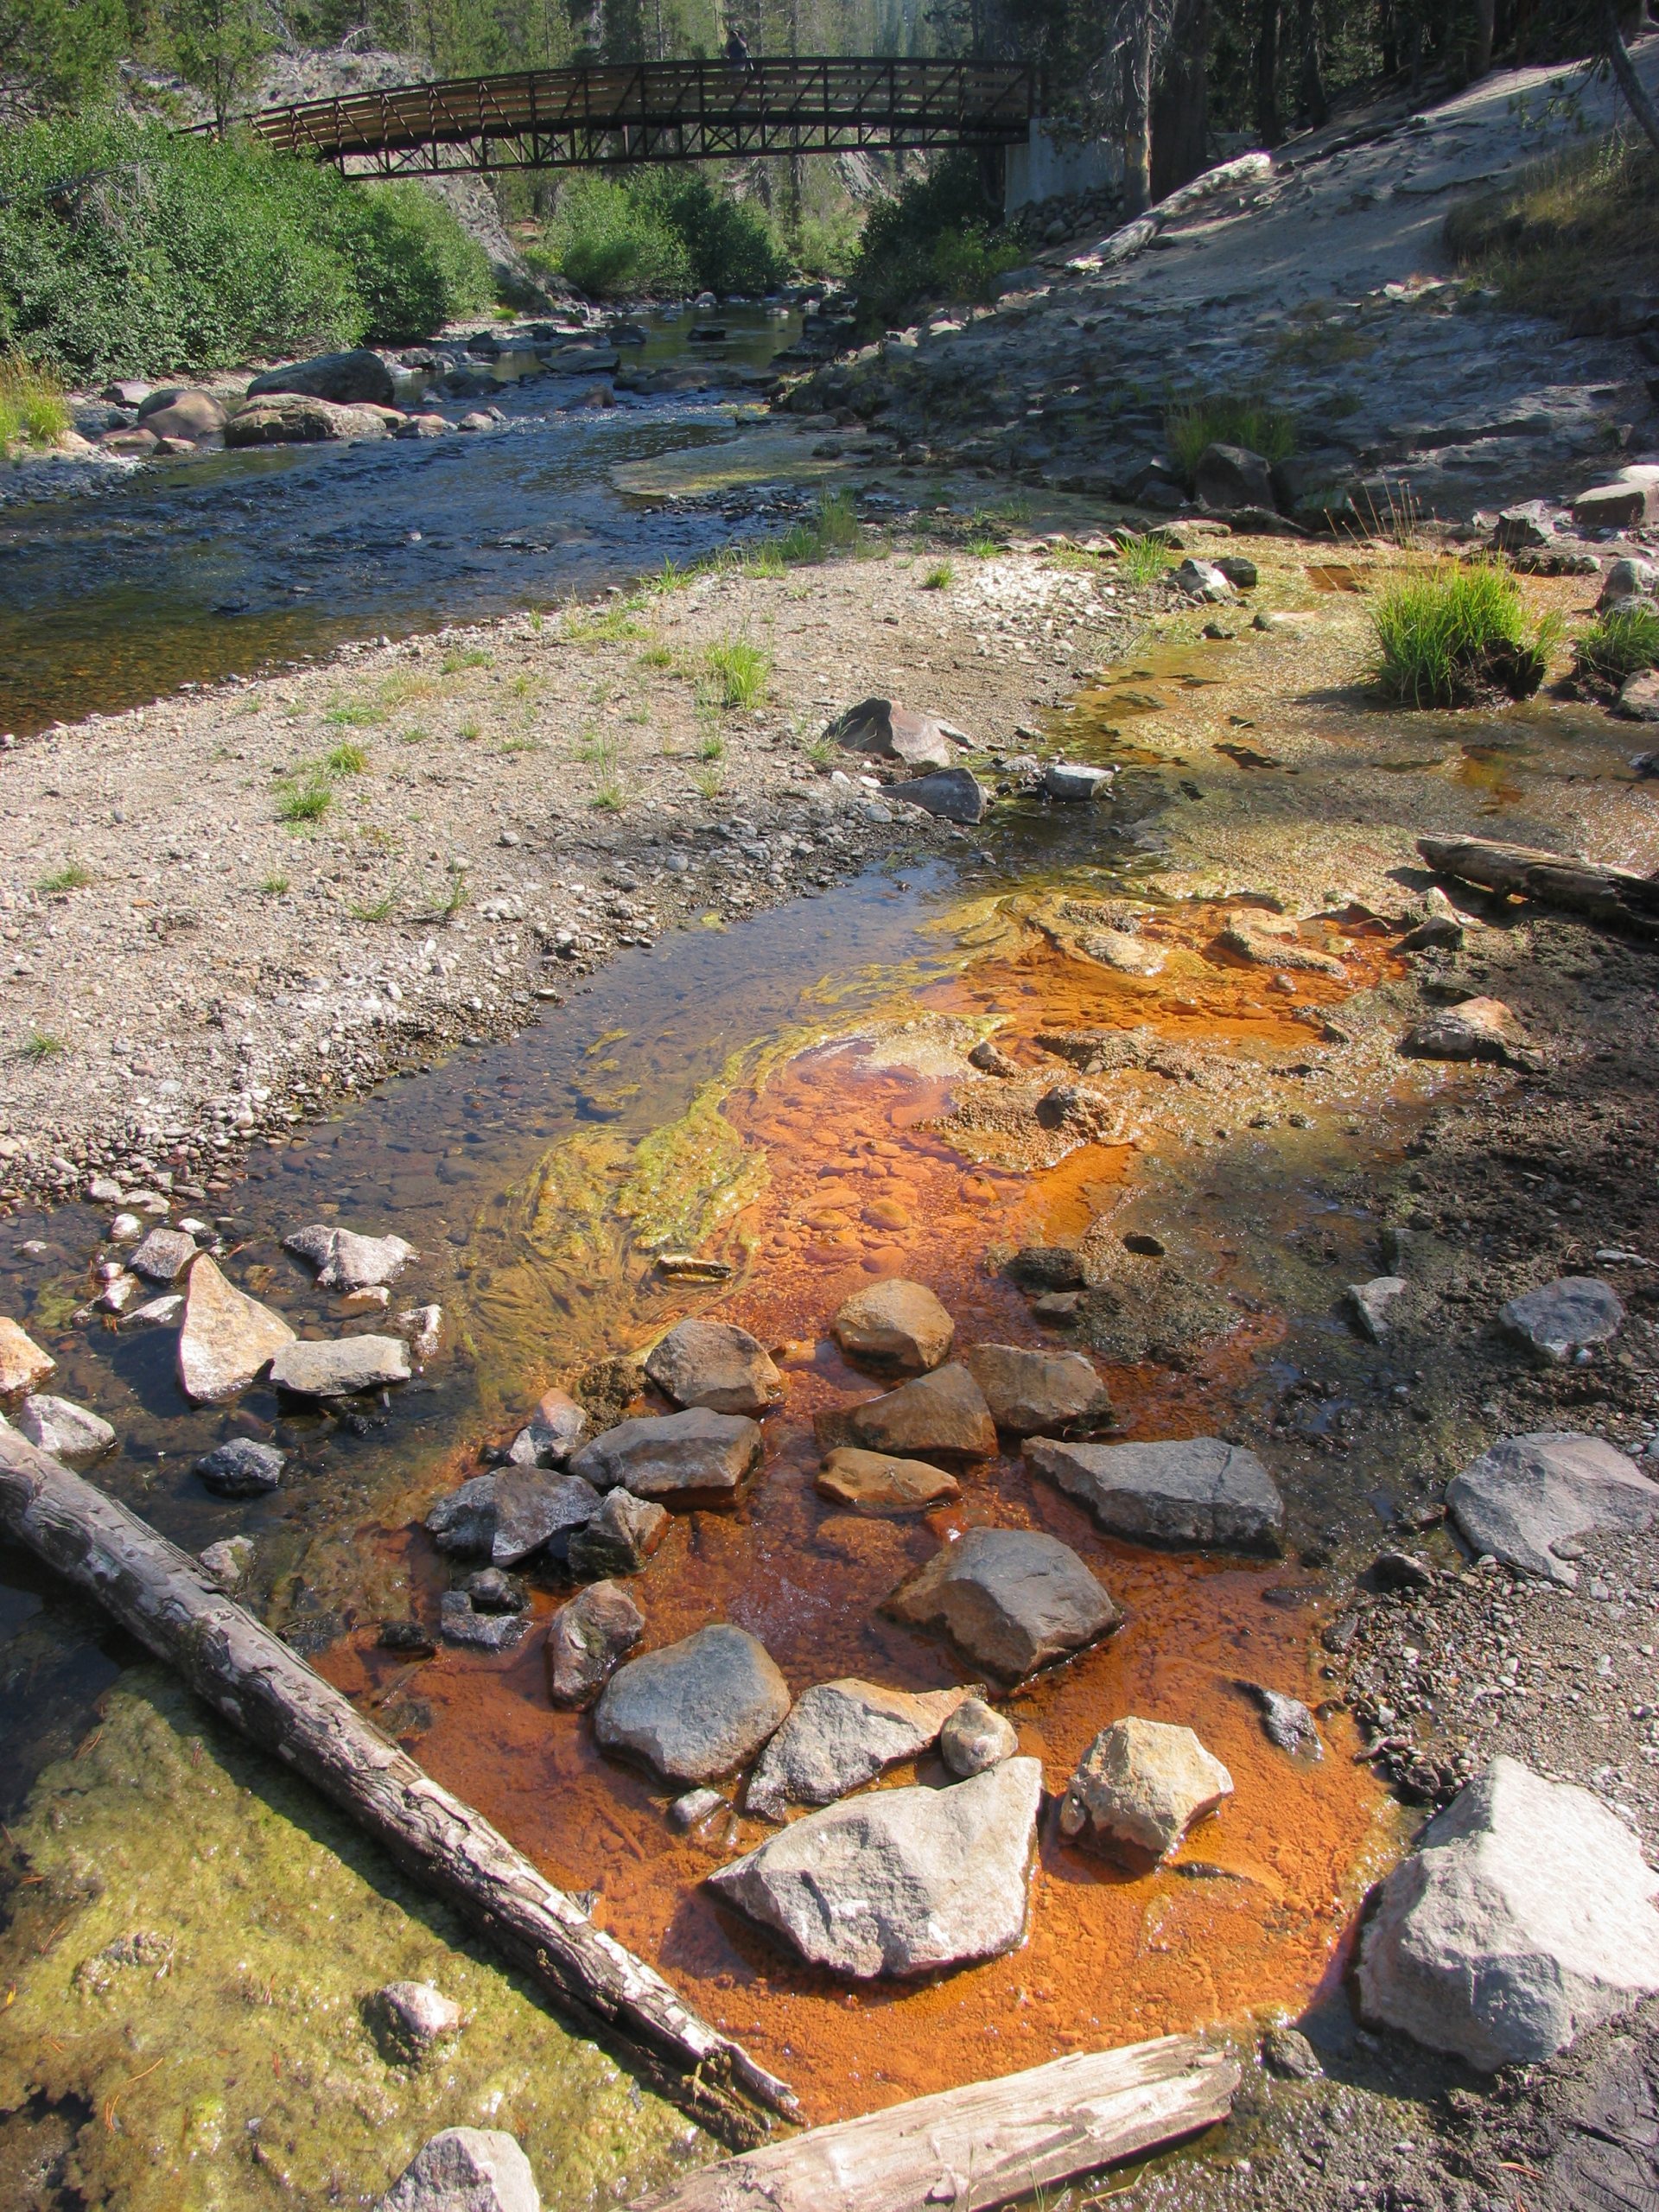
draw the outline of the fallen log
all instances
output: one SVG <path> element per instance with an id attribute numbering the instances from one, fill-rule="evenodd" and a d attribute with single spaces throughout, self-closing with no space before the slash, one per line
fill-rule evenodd
<path id="1" fill-rule="evenodd" d="M 1577 913 L 1650 940 L 1659 939 L 1659 880 L 1539 849 L 1478 839 L 1424 837 L 1418 841 L 1420 853 L 1435 872 L 1503 894 L 1523 898 Z"/>
<path id="2" fill-rule="evenodd" d="M 1266 181 L 1274 174 L 1274 157 L 1267 152 L 1255 151 L 1224 162 L 1170 194 L 1145 213 L 1106 236 L 1080 254 L 1071 254 L 1065 248 L 1039 257 L 1046 264 L 1058 262 L 1070 270 L 1086 273 L 1117 264 L 1141 251 L 1166 225 L 1183 219 L 1205 200 L 1225 191 L 1244 188 Z"/>
<path id="3" fill-rule="evenodd" d="M 1242 2075 L 1237 2061 L 1191 2037 L 1171 2037 L 1102 2053 L 1069 2056 L 1028 2071 L 917 2100 L 849 2121 L 824 2126 L 700 2170 L 639 2202 L 632 2212 L 984 2212 L 1108 2165 L 1166 2145 L 1226 2118 Z"/>
<path id="4" fill-rule="evenodd" d="M 259 1745 L 283 1760 L 372 1835 L 426 1887 L 448 1900 L 503 1953 L 585 2023 L 599 2023 L 631 2044 L 664 2092 L 728 2145 L 739 2149 L 766 2140 L 765 2110 L 791 2117 L 798 2109 L 789 2087 L 682 2003 L 666 1980 L 600 1929 L 474 1810 L 440 1785 L 249 1612 L 214 1587 L 196 1560 L 15 1432 L 0 1431 L 0 1529 L 101 1605 L 157 1657 L 175 1668 L 199 1696 Z"/>

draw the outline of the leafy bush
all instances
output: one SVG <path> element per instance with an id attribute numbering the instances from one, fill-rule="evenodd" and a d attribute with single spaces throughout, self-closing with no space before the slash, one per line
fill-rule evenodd
<path id="1" fill-rule="evenodd" d="M 866 319 L 883 326 L 902 322 L 918 304 L 931 300 L 964 302 L 990 298 L 996 277 L 1026 258 L 1024 248 L 999 232 L 1000 210 L 986 197 L 976 156 L 958 151 L 940 160 L 926 176 L 909 181 L 894 199 L 874 207 L 868 219 L 850 280 Z"/>
<path id="2" fill-rule="evenodd" d="M 16 349 L 0 356 L 0 451 L 16 442 L 40 446 L 53 445 L 70 426 L 70 416 L 58 382 Z"/>
<path id="3" fill-rule="evenodd" d="M 319 165 L 279 156 L 246 141 L 213 143 L 105 113 L 35 124 L 0 136 L 0 344 L 24 344 L 31 356 L 76 375 L 148 374 L 232 365 L 247 358 L 418 335 L 474 304 L 487 288 L 481 259 L 448 211 L 413 188 L 358 188 Z"/>
<path id="4" fill-rule="evenodd" d="M 1622 683 L 1629 676 L 1659 665 L 1659 610 L 1650 604 L 1637 604 L 1612 607 L 1578 641 L 1575 649 L 1575 674 L 1596 677 L 1607 683 Z"/>
<path id="5" fill-rule="evenodd" d="M 1529 696 L 1541 683 L 1560 626 L 1554 616 L 1530 625 L 1519 586 L 1510 571 L 1484 560 L 1465 566 L 1443 564 L 1427 573 L 1401 577 L 1385 587 L 1370 611 L 1379 652 L 1374 673 L 1384 693 L 1395 702 L 1419 708 L 1466 706 L 1500 692 L 1516 698 Z"/>
<path id="6" fill-rule="evenodd" d="M 704 289 L 727 293 L 762 293 L 781 280 L 785 270 L 762 214 L 716 189 L 699 170 L 644 169 L 620 178 L 594 175 L 575 178 L 562 188 L 557 212 L 546 233 L 540 258 L 582 289 L 600 297 L 677 296 Z"/>
<path id="7" fill-rule="evenodd" d="M 1198 459 L 1210 444 L 1218 442 L 1245 448 L 1274 464 L 1287 459 L 1296 446 L 1294 418 L 1257 399 L 1224 397 L 1195 397 L 1171 410 L 1166 418 L 1166 435 L 1170 457 L 1191 485 Z"/>

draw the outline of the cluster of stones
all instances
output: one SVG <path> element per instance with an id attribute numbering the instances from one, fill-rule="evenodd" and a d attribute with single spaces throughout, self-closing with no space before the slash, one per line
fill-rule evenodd
<path id="1" fill-rule="evenodd" d="M 784 1396 L 784 1381 L 760 1340 L 730 1323 L 682 1319 L 646 1355 L 645 1376 L 676 1410 L 631 1416 L 588 1438 L 582 1408 L 551 1390 L 495 1466 L 439 1501 L 425 1522 L 442 1550 L 474 1567 L 442 1601 L 441 1635 L 493 1652 L 515 1649 L 530 1632 L 529 1590 L 514 1569 L 569 1576 L 587 1585 L 553 1613 L 543 1645 L 550 1695 L 560 1706 L 589 1705 L 600 1746 L 647 1770 L 674 1793 L 669 1817 L 688 1829 L 737 1804 L 783 1831 L 709 1877 L 711 1891 L 811 1963 L 854 1979 L 913 1975 L 1001 1954 L 1023 1940 L 1043 1778 L 995 1699 L 1110 1635 L 1123 1616 L 1076 1550 L 1040 1530 L 979 1526 L 947 1542 L 884 1601 L 891 1618 L 943 1637 L 982 1679 L 925 1694 L 853 1677 L 812 1684 L 797 1698 L 758 1637 L 726 1622 L 642 1654 L 646 1617 L 624 1583 L 645 1567 L 677 1509 L 731 1501 L 762 1464 L 764 1419 Z M 1263 1551 L 1277 1548 L 1284 1506 L 1260 1460 L 1217 1438 L 1138 1446 L 1090 1441 L 1112 1421 L 1110 1401 L 1092 1363 L 1078 1353 L 984 1343 L 956 1351 L 954 1321 L 929 1288 L 895 1278 L 848 1299 L 831 1325 L 848 1358 L 884 1374 L 891 1389 L 818 1416 L 821 1495 L 862 1516 L 913 1514 L 960 1497 L 963 1470 L 1019 1439 L 1033 1472 L 1084 1500 L 1104 1530 L 1144 1542 Z M 1232 1792 L 1231 1778 L 1188 1728 L 1128 1715 L 1102 1729 L 1066 1788 L 1060 1820 L 1066 1836 L 1140 1867 L 1164 1858 Z M 936 1751 L 949 1782 L 866 1789 L 893 1768 Z M 1306 1724 L 1296 1753 L 1319 1752 L 1306 1708 L 1261 1692 Z"/>

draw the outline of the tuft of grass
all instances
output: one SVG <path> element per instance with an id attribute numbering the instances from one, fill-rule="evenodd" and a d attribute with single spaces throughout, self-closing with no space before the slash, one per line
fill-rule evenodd
<path id="1" fill-rule="evenodd" d="M 388 718 L 389 706 L 384 699 L 370 700 L 339 701 L 327 711 L 324 719 L 328 724 L 346 727 L 372 726 L 382 723 Z"/>
<path id="2" fill-rule="evenodd" d="M 805 758 L 814 766 L 822 769 L 827 769 L 834 765 L 838 756 L 838 749 L 834 741 L 827 734 L 820 732 L 805 741 L 803 748 Z"/>
<path id="3" fill-rule="evenodd" d="M 967 541 L 964 550 L 969 556 L 977 560 L 987 560 L 997 557 L 1007 550 L 1003 540 L 984 534 L 976 534 Z"/>
<path id="4" fill-rule="evenodd" d="M 46 896 L 62 896 L 89 885 L 95 880 L 92 871 L 79 861 L 71 861 L 58 870 L 38 880 L 35 887 L 38 893 Z"/>
<path id="5" fill-rule="evenodd" d="M 1520 699 L 1537 690 L 1546 672 L 1549 652 L 1560 636 L 1560 620 L 1551 615 L 1530 623 L 1519 585 L 1510 571 L 1492 561 L 1479 561 L 1463 565 L 1443 562 L 1426 571 L 1397 577 L 1380 591 L 1370 610 L 1377 651 L 1373 673 L 1386 697 L 1408 706 L 1452 708 L 1478 703 L 1498 692 Z"/>
<path id="6" fill-rule="evenodd" d="M 435 909 L 441 918 L 449 921 L 460 913 L 468 903 L 470 894 L 466 869 L 462 864 L 451 861 L 447 868 L 447 887 Z"/>
<path id="7" fill-rule="evenodd" d="M 625 791 L 620 779 L 611 776 L 597 784 L 588 803 L 594 810 L 620 812 L 625 807 Z"/>
<path id="8" fill-rule="evenodd" d="M 475 742 L 480 740 L 483 734 L 482 725 L 475 720 L 461 723 L 458 726 L 456 734 L 460 740 L 469 742 Z"/>
<path id="9" fill-rule="evenodd" d="M 757 579 L 775 579 L 786 575 L 790 565 L 785 555 L 781 542 L 778 540 L 764 540 L 749 552 L 744 562 L 744 574 Z"/>
<path id="10" fill-rule="evenodd" d="M 726 749 L 723 739 L 716 733 L 710 732 L 699 741 L 697 753 L 699 759 L 707 762 L 717 761 L 724 758 Z"/>
<path id="11" fill-rule="evenodd" d="M 315 822 L 326 815 L 333 804 L 334 793 L 325 783 L 308 780 L 288 790 L 279 798 L 277 820 L 290 824 L 300 824 Z"/>
<path id="12" fill-rule="evenodd" d="M 1087 551 L 1075 545 L 1066 544 L 1052 548 L 1048 556 L 1051 564 L 1064 570 L 1094 573 L 1111 565 L 1106 556 Z"/>
<path id="13" fill-rule="evenodd" d="M 493 664 L 493 655 L 481 648 L 453 649 L 444 654 L 441 664 L 441 672 L 447 676 L 473 669 L 487 667 Z"/>
<path id="14" fill-rule="evenodd" d="M 47 448 L 57 443 L 71 427 L 71 417 L 62 387 L 54 378 L 16 347 L 0 353 L 0 450 L 15 444 Z"/>
<path id="15" fill-rule="evenodd" d="M 631 604 L 626 603 L 601 613 L 569 613 L 565 620 L 565 636 L 570 643 L 581 645 L 623 643 L 642 638 L 648 633 L 637 618 L 637 611 Z"/>
<path id="16" fill-rule="evenodd" d="M 1171 548 L 1166 538 L 1158 531 L 1125 537 L 1121 542 L 1116 572 L 1132 587 L 1144 588 L 1160 582 L 1169 569 Z"/>
<path id="17" fill-rule="evenodd" d="M 1166 437 L 1170 457 L 1190 485 L 1199 457 L 1211 443 L 1221 442 L 1246 448 L 1273 464 L 1287 459 L 1296 447 L 1296 432 L 1293 417 L 1257 398 L 1224 396 L 1197 397 L 1170 409 L 1166 417 Z"/>
<path id="18" fill-rule="evenodd" d="M 66 1041 L 52 1033 L 34 1030 L 21 1046 L 22 1058 L 31 1064 L 41 1065 L 64 1055 L 68 1050 Z"/>
<path id="19" fill-rule="evenodd" d="M 365 773 L 369 765 L 369 755 L 362 746 L 353 741 L 346 741 L 334 747 L 325 758 L 322 766 L 322 772 L 332 780 Z"/>
<path id="20" fill-rule="evenodd" d="M 665 670 L 674 667 L 675 657 L 671 649 L 664 645 L 658 644 L 646 648 L 637 656 L 638 664 L 642 667 L 656 670 Z"/>
<path id="21" fill-rule="evenodd" d="M 941 561 L 928 569 L 922 581 L 921 588 L 928 590 L 942 590 L 947 588 L 955 580 L 955 570 L 950 561 Z"/>
<path id="22" fill-rule="evenodd" d="M 413 725 L 402 733 L 399 741 L 405 745 L 414 745 L 429 741 L 431 733 L 423 726 Z"/>
<path id="23" fill-rule="evenodd" d="M 399 904 L 397 892 L 388 892 L 378 899 L 353 905 L 349 910 L 354 918 L 363 922 L 378 923 L 388 921 L 395 916 Z"/>
<path id="24" fill-rule="evenodd" d="M 1588 676 L 1611 684 L 1621 683 L 1630 676 L 1659 665 L 1659 609 L 1648 603 L 1614 607 L 1575 643 L 1574 674 Z"/>
<path id="25" fill-rule="evenodd" d="M 743 639 L 730 639 L 709 645 L 704 655 L 705 666 L 715 687 L 719 704 L 728 711 L 752 708 L 761 703 L 772 668 L 772 655 Z"/>
<path id="26" fill-rule="evenodd" d="M 1457 203 L 1447 215 L 1444 237 L 1455 266 L 1468 276 L 1497 289 L 1506 307 L 1562 318 L 1587 317 L 1599 322 L 1632 289 L 1648 291 L 1659 251 L 1659 156 L 1620 132 L 1573 146 L 1522 170 L 1510 190 Z"/>
<path id="27" fill-rule="evenodd" d="M 290 888 L 289 879 L 280 874 L 272 874 L 263 879 L 257 887 L 262 894 L 272 897 L 283 896 Z"/>
<path id="28" fill-rule="evenodd" d="M 711 801 L 719 796 L 724 785 L 724 772 L 716 765 L 709 765 L 694 771 L 691 779 L 695 788 L 704 799 Z"/>

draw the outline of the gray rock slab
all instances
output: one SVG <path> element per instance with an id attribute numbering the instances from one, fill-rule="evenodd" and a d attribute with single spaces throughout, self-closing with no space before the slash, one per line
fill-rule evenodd
<path id="1" fill-rule="evenodd" d="M 554 1559 L 565 1556 L 571 1535 L 594 1518 L 601 1508 L 601 1493 L 577 1475 L 536 1467 L 508 1466 L 495 1478 L 495 1520 L 490 1547 L 491 1560 L 499 1567 L 512 1567 L 545 1549 Z"/>
<path id="2" fill-rule="evenodd" d="M 41 1450 L 59 1458 L 92 1458 L 109 1451 L 117 1442 L 117 1432 L 108 1421 L 72 1402 L 53 1395 L 34 1395 L 25 1398 L 15 1418 L 18 1430 Z"/>
<path id="3" fill-rule="evenodd" d="M 193 1236 L 183 1230 L 156 1227 L 149 1230 L 129 1258 L 129 1268 L 152 1282 L 164 1285 L 172 1284 L 197 1254 L 199 1249 Z"/>
<path id="4" fill-rule="evenodd" d="M 399 1338 L 365 1335 L 334 1340 L 295 1340 L 283 1345 L 271 1363 L 272 1381 L 281 1389 L 296 1395 L 325 1398 L 354 1394 L 409 1380 L 411 1371 L 408 1345 Z"/>
<path id="5" fill-rule="evenodd" d="M 828 726 L 825 735 L 849 750 L 900 761 L 913 768 L 950 768 L 962 746 L 972 743 L 966 735 L 937 716 L 906 709 L 894 701 L 872 696 L 855 704 Z"/>
<path id="6" fill-rule="evenodd" d="M 457 1556 L 490 1555 L 495 1528 L 498 1475 L 491 1473 L 474 1477 L 434 1504 L 423 1525 L 434 1536 L 439 1550 Z"/>
<path id="7" fill-rule="evenodd" d="M 988 809 L 989 795 L 969 769 L 952 767 L 888 785 L 887 796 L 934 816 L 965 825 L 977 824 Z"/>
<path id="8" fill-rule="evenodd" d="M 764 1448 L 761 1429 L 753 1419 L 695 1408 L 671 1415 L 627 1419 L 596 1437 L 569 1459 L 569 1468 L 602 1491 L 621 1485 L 637 1496 L 685 1503 L 731 1497 L 759 1463 Z"/>
<path id="9" fill-rule="evenodd" d="M 844 1446 L 830 1451 L 815 1484 L 820 1494 L 861 1514 L 875 1516 L 893 1516 L 921 1511 L 961 1497 L 961 1484 L 953 1475 L 922 1461 Z"/>
<path id="10" fill-rule="evenodd" d="M 595 1582 L 556 1611 L 549 1626 L 545 1647 L 550 1693 L 556 1705 L 580 1706 L 596 1695 L 626 1656 L 641 1640 L 645 1626 L 645 1616 L 630 1595 L 612 1581 Z"/>
<path id="11" fill-rule="evenodd" d="M 195 1471 L 210 1492 L 227 1497 L 246 1497 L 270 1493 L 280 1486 L 287 1456 L 275 1446 L 254 1439 L 243 1437 L 228 1440 L 195 1461 Z"/>
<path id="12" fill-rule="evenodd" d="M 494 1654 L 510 1651 L 521 1643 L 532 1626 L 530 1614 L 494 1612 L 476 1609 L 466 1591 L 444 1592 L 440 1601 L 440 1632 L 445 1643 Z"/>
<path id="13" fill-rule="evenodd" d="M 529 2162 L 516 2139 L 502 2131 L 454 2126 L 434 2137 L 423 2146 L 378 2204 L 378 2212 L 541 2212 L 541 2201 Z"/>
<path id="14" fill-rule="evenodd" d="M 348 1293 L 391 1285 L 417 1255 L 415 1248 L 398 1236 L 372 1237 L 327 1224 L 311 1224 L 283 1238 L 283 1247 L 316 1268 L 319 1287 Z"/>
<path id="15" fill-rule="evenodd" d="M 599 1511 L 570 1537 L 567 1556 L 571 1573 L 581 1580 L 639 1573 L 663 1541 L 671 1519 L 667 1509 L 653 1500 L 639 1497 L 620 1487 L 606 1493 Z"/>
<path id="16" fill-rule="evenodd" d="M 1558 1363 L 1570 1359 L 1576 1351 L 1612 1340 L 1624 1326 L 1626 1309 L 1611 1286 L 1598 1278 L 1571 1276 L 1559 1279 L 1511 1300 L 1500 1309 L 1499 1320 L 1505 1332 L 1525 1344 L 1543 1364 Z"/>
<path id="17" fill-rule="evenodd" d="M 1359 1333 L 1371 1342 L 1380 1342 L 1388 1332 L 1388 1307 L 1409 1287 L 1405 1279 L 1395 1274 L 1374 1278 L 1363 1284 L 1349 1284 L 1344 1295 L 1348 1309 Z"/>
<path id="18" fill-rule="evenodd" d="M 669 1397 L 682 1407 L 701 1407 L 723 1414 L 753 1416 L 772 1408 L 784 1395 L 783 1378 L 762 1344 L 748 1332 L 728 1323 L 693 1318 L 677 1322 L 652 1350 L 644 1363 L 647 1376 Z"/>
<path id="19" fill-rule="evenodd" d="M 1587 1790 L 1544 1780 L 1514 1758 L 1501 1757 L 1426 1827 L 1417 1851 L 1387 1877 L 1362 1941 L 1357 1977 L 1362 2008 L 1368 2018 L 1401 2030 L 1430 2049 L 1456 2053 L 1482 2070 L 1548 2060 L 1586 2031 L 1620 2017 L 1659 1991 L 1659 1917 L 1652 1904 L 1657 1885 L 1636 1836 Z"/>
<path id="20" fill-rule="evenodd" d="M 1037 1471 L 1087 1504 L 1101 1527 L 1114 1535 L 1146 1542 L 1262 1551 L 1277 1550 L 1285 1524 L 1284 1502 L 1266 1468 L 1254 1452 L 1215 1437 L 1111 1446 L 1079 1444 L 1040 1436 L 1027 1442 L 1024 1454 Z"/>
<path id="21" fill-rule="evenodd" d="M 954 1363 L 913 1379 L 880 1396 L 852 1407 L 842 1416 L 831 1416 L 831 1425 L 845 1427 L 846 1435 L 826 1433 L 823 1440 L 902 1457 L 929 1459 L 938 1452 L 954 1458 L 986 1458 L 996 1452 L 995 1427 L 981 1389 L 965 1367 Z"/>
<path id="22" fill-rule="evenodd" d="M 1461 1532 L 1478 1554 L 1489 1554 L 1510 1566 L 1568 1587 L 1577 1583 L 1577 1569 L 1554 1550 L 1558 1544 L 1600 1529 L 1634 1533 L 1649 1526 L 1659 1509 L 1659 1486 L 1643 1474 L 1630 1459 L 1599 1437 L 1577 1433 L 1546 1431 L 1500 1440 L 1457 1475 L 1446 1488 L 1446 1503 Z"/>
<path id="23" fill-rule="evenodd" d="M 246 396 L 251 398 L 276 394 L 304 395 L 342 404 L 366 403 L 389 406 L 394 403 L 395 387 L 391 371 L 381 356 L 369 348 L 356 348 L 319 355 L 263 372 L 249 384 Z"/>
<path id="24" fill-rule="evenodd" d="M 197 1403 L 219 1404 L 249 1386 L 280 1351 L 296 1341 L 293 1329 L 280 1315 L 230 1284 L 211 1256 L 202 1253 L 193 1262 L 188 1278 L 177 1350 L 177 1375 L 185 1395 Z M 149 1309 L 142 1306 L 130 1318 L 138 1321 Z"/>
<path id="25" fill-rule="evenodd" d="M 1108 795 L 1116 779 L 1116 770 L 1078 763 L 1051 761 L 1043 771 L 1043 789 L 1048 798 L 1063 803 L 1087 803 Z"/>
<path id="26" fill-rule="evenodd" d="M 1021 1942 L 1027 1916 L 1029 1870 L 1042 1791 L 1042 1769 L 1037 1760 L 1016 1758 L 944 1789 L 909 1787 L 869 1792 L 812 1814 L 709 1878 L 709 1887 L 752 1921 L 773 1931 L 809 1962 L 855 1979 L 912 1976 L 999 1955 Z"/>
<path id="27" fill-rule="evenodd" d="M 856 1678 L 843 1678 L 805 1690 L 764 1751 L 750 1781 L 746 1797 L 747 1809 L 766 1819 L 782 1821 L 791 1806 L 822 1806 L 845 1796 L 899 1762 L 916 1758 L 935 1741 L 949 1716 L 972 1694 L 967 1688 L 912 1694 Z"/>
<path id="28" fill-rule="evenodd" d="M 1215 1812 L 1234 1791 L 1230 1774 L 1188 1727 L 1130 1716 L 1100 1731 L 1080 1760 L 1062 1801 L 1059 1817 L 1063 1834 L 1118 1851 L 1147 1853 L 1160 1859 L 1175 1851 L 1193 1823 Z"/>
<path id="29" fill-rule="evenodd" d="M 975 1663 L 1013 1683 L 1099 1639 L 1121 1623 L 1121 1611 L 1075 1552 L 1057 1539 L 1039 1531 L 976 1528 L 941 1548 L 920 1572 L 889 1597 L 883 1609 L 901 1622 L 943 1630 Z"/>
<path id="30" fill-rule="evenodd" d="M 601 1746 L 645 1760 L 667 1780 L 690 1784 L 712 1783 L 741 1767 L 783 1723 L 790 1709 L 791 1699 L 784 1678 L 758 1639 L 742 1630 L 723 1623 L 703 1629 L 674 1644 L 626 1662 L 608 1681 L 595 1712 L 595 1733 Z"/>
<path id="31" fill-rule="evenodd" d="M 1022 1436 L 1096 1427 L 1110 1421 L 1114 1412 L 1109 1393 L 1091 1363 L 1083 1354 L 991 1344 L 969 1347 L 961 1359 L 981 1389 L 997 1428 Z"/>

